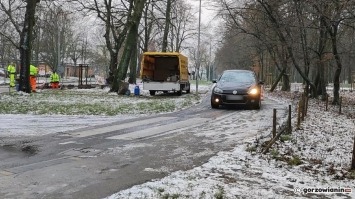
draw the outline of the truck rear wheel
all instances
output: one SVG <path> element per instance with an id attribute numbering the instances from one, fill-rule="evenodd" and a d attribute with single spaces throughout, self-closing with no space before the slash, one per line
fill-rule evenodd
<path id="1" fill-rule="evenodd" d="M 155 90 L 150 90 L 149 93 L 150 91 L 150 95 L 154 96 L 156 92 Z"/>

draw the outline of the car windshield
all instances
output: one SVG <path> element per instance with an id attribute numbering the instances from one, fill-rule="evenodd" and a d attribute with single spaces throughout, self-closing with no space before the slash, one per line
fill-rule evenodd
<path id="1" fill-rule="evenodd" d="M 254 76 L 253 74 L 249 72 L 235 71 L 230 71 L 223 73 L 223 74 L 220 79 L 220 81 L 229 82 L 243 82 L 247 83 L 254 82 Z"/>

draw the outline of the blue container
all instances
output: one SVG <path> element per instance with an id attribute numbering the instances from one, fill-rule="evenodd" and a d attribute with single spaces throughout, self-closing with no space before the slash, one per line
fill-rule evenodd
<path id="1" fill-rule="evenodd" d="M 135 86 L 134 90 L 134 94 L 135 96 L 139 96 L 140 94 L 140 89 L 138 85 L 136 86 Z"/>

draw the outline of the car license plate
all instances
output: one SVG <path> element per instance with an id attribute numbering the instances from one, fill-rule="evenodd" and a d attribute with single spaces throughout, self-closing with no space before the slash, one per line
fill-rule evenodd
<path id="1" fill-rule="evenodd" d="M 227 98 L 227 100 L 242 100 L 243 98 L 243 96 L 239 95 L 230 95 L 226 96 Z"/>

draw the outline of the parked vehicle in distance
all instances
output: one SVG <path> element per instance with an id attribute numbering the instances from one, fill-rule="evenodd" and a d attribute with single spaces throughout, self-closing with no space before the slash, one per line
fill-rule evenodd
<path id="1" fill-rule="evenodd" d="M 143 82 L 143 90 L 149 90 L 150 95 L 155 95 L 156 91 L 161 91 L 165 93 L 170 91 L 175 92 L 180 96 L 184 90 L 186 93 L 190 93 L 190 87 L 188 67 L 188 58 L 180 53 L 176 52 L 144 52 L 142 58 L 140 76 Z"/>
<path id="2" fill-rule="evenodd" d="M 257 80 L 256 74 L 252 71 L 248 70 L 225 70 L 219 78 L 218 80 L 214 80 L 213 83 L 217 83 L 212 90 L 211 99 L 211 108 L 219 108 L 220 105 L 242 105 L 248 108 L 256 109 L 260 109 L 261 105 L 261 98 L 262 86 L 263 82 Z"/>

